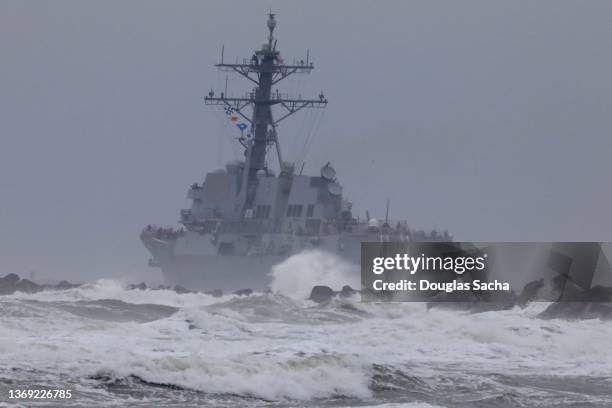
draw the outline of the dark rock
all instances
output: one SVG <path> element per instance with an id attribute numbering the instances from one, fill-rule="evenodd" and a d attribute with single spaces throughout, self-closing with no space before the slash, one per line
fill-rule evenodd
<path id="1" fill-rule="evenodd" d="M 215 289 L 217 290 L 207 291 L 205 291 L 204 294 L 217 298 L 223 296 L 223 292 L 219 289 Z"/>
<path id="2" fill-rule="evenodd" d="M 55 289 L 61 290 L 65 290 L 75 288 L 81 286 L 78 284 L 74 284 L 69 282 L 65 280 L 63 280 L 53 287 Z"/>
<path id="3" fill-rule="evenodd" d="M 16 292 L 17 291 L 27 293 L 35 293 L 42 290 L 42 287 L 27 279 L 21 279 L 21 280 L 17 282 L 14 286 Z"/>
<path id="4" fill-rule="evenodd" d="M 234 294 L 240 296 L 248 296 L 252 294 L 254 292 L 250 289 L 240 289 L 242 290 L 235 291 Z"/>
<path id="5" fill-rule="evenodd" d="M 197 327 L 192 320 L 188 319 L 185 319 L 186 323 L 188 323 L 188 329 L 191 330 L 197 329 Z"/>
<path id="6" fill-rule="evenodd" d="M 177 294 L 181 294 L 192 293 L 189 290 L 179 285 L 175 285 L 173 289 Z"/>
<path id="7" fill-rule="evenodd" d="M 14 293 L 16 289 L 15 288 L 16 283 L 20 280 L 19 276 L 15 274 L 9 274 L 4 277 L 0 278 L 0 295 L 6 295 Z"/>
<path id="8" fill-rule="evenodd" d="M 545 286 L 544 279 L 539 279 L 526 284 L 521 293 L 517 299 L 517 303 L 520 307 L 524 307 L 530 302 L 536 299 L 539 292 Z"/>
<path id="9" fill-rule="evenodd" d="M 10 294 L 14 292 L 14 286 L 12 285 L 5 284 L 5 283 L 0 281 L 0 295 L 5 295 Z"/>
<path id="10" fill-rule="evenodd" d="M 314 302 L 320 303 L 327 302 L 332 299 L 335 293 L 329 286 L 318 285 L 313 287 L 310 295 L 309 300 L 316 301 Z"/>
<path id="11" fill-rule="evenodd" d="M 357 293 L 358 293 L 358 291 L 353 289 L 348 285 L 344 285 L 341 290 L 338 294 L 339 294 L 339 296 L 344 298 L 349 297 Z"/>
<path id="12" fill-rule="evenodd" d="M 145 290 L 147 289 L 147 285 L 143 282 L 142 282 L 138 284 L 131 284 L 127 286 L 127 289 L 130 290 Z"/>
<path id="13" fill-rule="evenodd" d="M 9 285 L 13 286 L 21 279 L 17 274 L 11 273 L 12 274 L 8 274 L 2 278 L 0 278 L 0 284 Z"/>
<path id="14" fill-rule="evenodd" d="M 31 281 L 27 279 L 20 279 L 18 275 L 14 274 L 9 274 L 4 277 L 0 279 L 0 295 L 4 295 L 11 294 L 17 291 L 27 293 L 34 293 L 42 290 L 44 288 L 38 285 Z"/>
<path id="15" fill-rule="evenodd" d="M 48 284 L 40 285 L 28 279 L 20 279 L 18 275 L 14 274 L 10 274 L 0 279 L 0 295 L 11 294 L 15 292 L 34 293 L 44 290 L 61 290 L 73 288 L 81 286 L 80 284 L 73 284 L 67 281 L 62 281 L 56 285 Z"/>
<path id="16" fill-rule="evenodd" d="M 612 307 L 604 303 L 584 302 L 557 302 L 548 306 L 538 317 L 548 320 L 553 319 L 565 319 L 569 320 L 584 319 L 597 319 L 608 320 L 612 319 Z"/>
<path id="17" fill-rule="evenodd" d="M 564 291 L 562 301 L 556 302 L 548 306 L 538 317 L 545 319 L 553 319 L 557 318 L 564 319 L 593 319 L 598 318 L 604 320 L 608 320 L 612 319 L 612 308 L 609 304 L 612 300 L 612 288 L 600 286 L 596 286 L 588 290 L 572 292 Z"/>

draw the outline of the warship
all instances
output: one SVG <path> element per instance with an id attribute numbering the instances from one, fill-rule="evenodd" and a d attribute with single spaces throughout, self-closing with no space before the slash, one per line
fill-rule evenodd
<path id="1" fill-rule="evenodd" d="M 148 265 L 161 269 L 166 284 L 199 290 L 234 290 L 244 288 L 263 290 L 269 285 L 271 268 L 293 255 L 308 250 L 325 251 L 339 256 L 354 265 L 359 265 L 361 242 L 451 241 L 448 233 L 418 231 L 411 229 L 406 221 L 389 221 L 389 204 L 384 218 L 374 219 L 367 212 L 364 219 L 354 216 L 351 202 L 345 199 L 335 170 L 329 162 L 322 166 L 318 175 L 310 176 L 297 169 L 295 162 L 285 161 L 281 153 L 278 130 L 280 122 L 306 108 L 324 108 L 328 102 L 323 92 L 313 99 L 285 95 L 271 88 L 293 74 L 309 73 L 314 67 L 307 51 L 306 58 L 289 64 L 281 57 L 274 34 L 277 22 L 273 13 L 269 13 L 267 23 L 268 32 L 267 41 L 248 58 L 236 63 L 224 63 L 222 47 L 219 69 L 237 74 L 256 86 L 242 97 L 230 97 L 225 90 L 218 95 L 212 90 L 204 98 L 205 105 L 221 106 L 241 132 L 238 140 L 244 151 L 244 159 L 229 161 L 224 168 L 207 173 L 203 182 L 192 184 L 187 193 L 192 208 L 180 210 L 180 228 L 147 225 L 142 232 L 140 238 L 152 256 Z M 278 166 L 278 175 L 270 166 L 267 159 L 274 150 Z"/>

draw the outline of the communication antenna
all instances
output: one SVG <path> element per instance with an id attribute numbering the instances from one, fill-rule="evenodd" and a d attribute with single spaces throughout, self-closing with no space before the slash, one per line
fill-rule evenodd
<path id="1" fill-rule="evenodd" d="M 389 218 L 389 210 L 390 202 L 389 198 L 387 198 L 386 205 L 386 211 L 385 222 L 388 226 Z"/>

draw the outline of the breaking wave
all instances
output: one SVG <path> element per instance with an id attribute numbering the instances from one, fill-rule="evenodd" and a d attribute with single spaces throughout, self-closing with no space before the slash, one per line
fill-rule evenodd
<path id="1" fill-rule="evenodd" d="M 421 303 L 368 304 L 352 299 L 337 299 L 323 306 L 303 300 L 306 295 L 290 280 L 306 273 L 300 285 L 309 285 L 313 276 L 322 276 L 321 270 L 307 271 L 338 262 L 315 253 L 289 261 L 275 269 L 275 293 L 215 298 L 202 294 L 182 294 L 161 290 L 127 290 L 114 281 L 98 281 L 80 288 L 0 297 L 0 389 L 4 377 L 16 381 L 77 384 L 81 403 L 88 398 L 100 404 L 123 395 L 151 395 L 151 389 L 166 388 L 146 404 L 162 405 L 169 397 L 193 398 L 194 404 L 220 406 L 270 404 L 291 405 L 290 401 L 316 401 L 315 405 L 396 407 L 404 403 L 417 407 L 448 406 L 462 401 L 467 405 L 507 405 L 551 406 L 589 401 L 595 406 L 611 404 L 612 355 L 609 345 L 612 326 L 598 320 L 571 322 L 557 320 L 545 321 L 534 318 L 546 305 L 537 303 L 527 308 L 473 315 L 445 310 L 427 310 Z M 343 266 L 329 275 L 328 285 L 338 282 L 345 270 Z"/>
<path id="2" fill-rule="evenodd" d="M 274 266 L 271 272 L 272 279 L 271 288 L 273 292 L 281 293 L 295 299 L 303 299 L 308 297 L 313 286 L 318 285 L 326 285 L 337 291 L 347 284 L 354 288 L 360 288 L 359 271 L 358 266 L 350 264 L 337 256 L 327 252 L 313 250 L 294 255 L 278 265 Z"/>

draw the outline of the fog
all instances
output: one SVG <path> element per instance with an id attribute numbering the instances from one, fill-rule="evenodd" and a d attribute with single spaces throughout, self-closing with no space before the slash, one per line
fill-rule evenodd
<path id="1" fill-rule="evenodd" d="M 315 97 L 322 89 L 330 102 L 325 112 L 303 112 L 283 122 L 278 131 L 288 159 L 295 157 L 312 121 L 318 123 L 303 172 L 312 174 L 330 160 L 357 215 L 384 214 L 385 200 L 391 199 L 391 217 L 405 219 L 418 228 L 448 230 L 458 240 L 501 241 L 612 240 L 611 193 L 612 66 L 612 4 L 608 1 L 394 1 L 360 2 L 352 0 L 293 2 L 269 1 L 181 1 L 29 2 L 4 0 L 0 7 L 0 275 L 12 272 L 47 279 L 85 280 L 107 276 L 160 281 L 160 271 L 146 267 L 149 256 L 137 237 L 146 224 L 177 225 L 179 209 L 188 207 L 186 188 L 240 153 L 220 110 L 204 106 L 202 98 L 210 88 L 225 88 L 225 75 L 214 68 L 224 44 L 226 61 L 250 56 L 266 39 L 265 14 L 271 7 L 277 14 L 277 44 L 287 62 L 310 53 L 316 69 L 309 75 L 280 83 L 280 91 Z M 227 90 L 236 95 L 251 89 L 249 82 L 230 76 Z"/>

